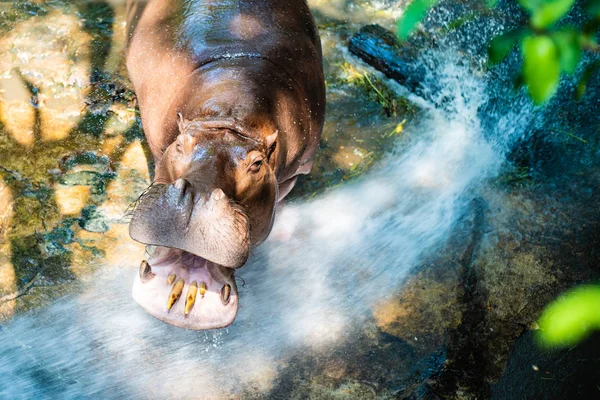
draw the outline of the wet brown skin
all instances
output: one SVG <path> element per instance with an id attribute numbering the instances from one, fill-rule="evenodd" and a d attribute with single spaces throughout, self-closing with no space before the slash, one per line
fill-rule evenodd
<path id="1" fill-rule="evenodd" d="M 134 299 L 155 317 L 172 324 L 191 329 L 206 329 L 227 326 L 236 317 L 238 300 L 233 271 L 246 262 L 250 249 L 266 239 L 272 227 L 277 203 L 287 195 L 295 183 L 297 175 L 309 173 L 322 129 L 325 107 L 325 97 L 320 41 L 307 4 L 304 0 L 225 1 L 191 0 L 128 2 L 128 32 L 127 67 L 137 95 L 144 131 L 155 162 L 155 183 L 137 202 L 130 227 L 131 238 L 158 248 L 141 268 L 133 289 Z M 203 282 L 207 289 L 203 296 L 197 294 Z"/>

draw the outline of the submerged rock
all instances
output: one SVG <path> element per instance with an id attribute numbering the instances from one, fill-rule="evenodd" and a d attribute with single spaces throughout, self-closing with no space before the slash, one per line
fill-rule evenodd
<path id="1" fill-rule="evenodd" d="M 109 227 L 104 216 L 100 214 L 95 206 L 91 206 L 83 209 L 81 214 L 81 218 L 79 221 L 79 225 L 84 229 L 89 232 L 103 233 L 108 231 Z"/>

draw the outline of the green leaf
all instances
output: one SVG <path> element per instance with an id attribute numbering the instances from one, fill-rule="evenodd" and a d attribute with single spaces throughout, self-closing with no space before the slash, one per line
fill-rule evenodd
<path id="1" fill-rule="evenodd" d="M 524 58 L 523 71 L 523 77 L 529 93 L 533 100 L 537 104 L 541 104 L 547 101 L 555 92 L 558 86 L 560 75 L 560 67 L 557 48 L 552 39 L 545 35 L 531 36 L 524 39 L 522 43 L 522 53 Z"/>
<path id="2" fill-rule="evenodd" d="M 553 33 L 552 38 L 558 50 L 559 62 L 562 70 L 567 73 L 572 74 L 577 67 L 581 58 L 581 47 L 579 38 L 579 34 L 574 28 L 567 28 Z"/>
<path id="3" fill-rule="evenodd" d="M 518 74 L 517 74 L 513 80 L 513 88 L 514 90 L 518 90 L 522 87 L 523 87 L 525 83 L 524 80 L 522 73 Z"/>
<path id="4" fill-rule="evenodd" d="M 543 346 L 556 347 L 572 346 L 585 338 L 593 329 L 600 329 L 600 286 L 594 285 L 587 285 L 575 289 L 563 295 L 545 308 L 538 322 L 540 328 L 538 332 L 538 338 Z"/>
<path id="5" fill-rule="evenodd" d="M 536 10 L 541 6 L 544 4 L 544 0 L 519 0 L 519 4 L 524 8 L 532 12 Z"/>
<path id="6" fill-rule="evenodd" d="M 489 44 L 488 48 L 488 52 L 490 63 L 494 65 L 499 63 L 506 58 L 519 39 L 523 35 L 523 30 L 518 29 L 497 36 L 492 39 Z"/>
<path id="7" fill-rule="evenodd" d="M 445 31 L 443 32 L 449 32 L 457 29 L 470 22 L 474 21 L 478 16 L 476 13 L 470 13 L 463 16 L 461 16 L 449 23 Z"/>
<path id="8" fill-rule="evenodd" d="M 579 39 L 581 47 L 586 47 L 593 48 L 597 45 L 596 34 L 595 29 L 596 31 L 596 27 L 595 26 L 591 32 L 588 30 L 590 26 L 584 26 L 580 33 L 580 35 Z"/>
<path id="9" fill-rule="evenodd" d="M 427 12 L 431 8 L 439 1 L 437 0 L 413 0 L 398 21 L 397 26 L 397 35 L 401 40 L 405 40 L 413 32 L 417 25 L 425 16 Z"/>
<path id="10" fill-rule="evenodd" d="M 485 3 L 488 8 L 493 8 L 497 5 L 498 1 L 499 0 L 485 0 Z"/>
<path id="11" fill-rule="evenodd" d="M 579 100 L 584 95 L 587 87 L 587 84 L 592 77 L 595 72 L 600 68 L 600 61 L 596 61 L 586 66 L 586 67 L 581 76 L 576 89 L 576 96 Z"/>
<path id="12" fill-rule="evenodd" d="M 574 3 L 574 0 L 554 0 L 548 1 L 548 0 L 532 11 L 533 12 L 530 23 L 533 27 L 539 29 L 543 29 L 555 23 L 569 11 Z"/>
<path id="13" fill-rule="evenodd" d="M 596 18 L 600 17 L 600 0 L 588 0 L 585 7 L 586 12 L 591 16 Z"/>

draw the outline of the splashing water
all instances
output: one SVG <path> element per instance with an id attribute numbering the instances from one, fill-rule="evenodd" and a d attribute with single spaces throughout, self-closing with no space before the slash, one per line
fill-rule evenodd
<path id="1" fill-rule="evenodd" d="M 516 100 L 516 111 L 505 110 L 504 115 L 485 117 L 495 119 L 496 132 L 483 132 L 478 109 L 487 102 L 485 79 L 474 77 L 467 67 L 460 67 L 446 54 L 437 53 L 434 57 L 445 59 L 443 70 L 430 77 L 444 88 L 430 103 L 418 98 L 411 99 L 426 109 L 427 115 L 416 129 L 418 136 L 408 147 L 398 148 L 387 157 L 379 171 L 312 202 L 290 206 L 279 217 L 277 224 L 292 239 L 279 243 L 269 243 L 264 249 L 266 269 L 247 277 L 249 282 L 263 281 L 260 291 L 278 298 L 283 310 L 285 331 L 292 341 L 310 345 L 339 339 L 348 326 L 370 316 L 369 311 L 376 303 L 394 291 L 412 267 L 442 244 L 477 192 L 478 185 L 497 174 L 511 143 L 521 136 L 529 120 L 527 107 Z M 452 99 L 450 104 L 440 105 L 441 99 Z M 260 309 L 260 302 L 251 306 Z"/>
<path id="2" fill-rule="evenodd" d="M 443 89 L 429 100 L 412 97 L 423 109 L 422 122 L 408 129 L 411 140 L 398 145 L 382 162 L 375 172 L 311 201 L 286 205 L 278 218 L 271 239 L 260 247 L 240 273 L 248 284 L 240 289 L 241 310 L 233 326 L 220 331 L 194 332 L 181 330 L 155 320 L 133 303 L 130 296 L 133 268 L 106 273 L 96 278 L 82 294 L 62 299 L 50 308 L 18 317 L 2 328 L 0 339 L 0 398 L 31 398 L 35 396 L 69 398 L 100 396 L 104 398 L 219 398 L 239 395 L 249 387 L 261 394 L 271 389 L 286 354 L 304 348 L 329 348 L 343 345 L 355 327 L 371 317 L 371 309 L 381 300 L 395 291 L 412 268 L 443 244 L 484 181 L 496 176 L 512 143 L 522 135 L 531 117 L 525 101 L 515 99 L 510 110 L 502 110 L 502 114 L 481 116 L 480 110 L 489 102 L 489 93 L 501 89 L 488 87 L 490 78 L 476 74 L 448 51 L 427 54 L 440 68 L 427 79 Z"/>

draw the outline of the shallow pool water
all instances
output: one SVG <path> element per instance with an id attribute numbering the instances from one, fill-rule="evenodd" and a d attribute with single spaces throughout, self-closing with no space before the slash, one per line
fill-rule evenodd
<path id="1" fill-rule="evenodd" d="M 270 239 L 256 250 L 239 274 L 240 311 L 232 327 L 204 333 L 177 329 L 152 318 L 133 302 L 129 291 L 145 249 L 127 237 L 127 209 L 150 182 L 148 153 L 123 59 L 125 3 L 118 1 L 17 1 L 0 3 L 0 233 L 0 398 L 351 398 L 389 398 L 432 393 L 458 399 L 462 393 L 490 397 L 492 382 L 500 377 L 514 340 L 534 321 L 541 307 L 566 285 L 596 278 L 588 233 L 595 227 L 596 154 L 589 122 L 579 118 L 594 101 L 594 87 L 581 104 L 560 98 L 544 109 L 535 109 L 521 92 L 512 90 L 511 67 L 486 71 L 481 45 L 503 27 L 502 18 L 442 34 L 432 42 L 424 41 L 414 62 L 427 67 L 419 96 L 387 78 L 348 52 L 347 42 L 364 24 L 377 23 L 389 29 L 405 6 L 393 1 L 310 0 L 322 36 L 329 111 L 313 173 L 301 179 L 281 211 Z M 432 14 L 426 28 L 439 33 L 438 25 L 447 26 L 454 8 L 442 8 Z M 580 253 L 580 265 L 569 269 L 569 258 Z"/>

